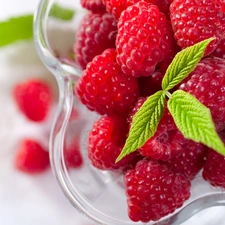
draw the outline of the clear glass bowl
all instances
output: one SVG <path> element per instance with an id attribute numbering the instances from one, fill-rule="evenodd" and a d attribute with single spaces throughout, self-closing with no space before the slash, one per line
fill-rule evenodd
<path id="1" fill-rule="evenodd" d="M 87 147 L 87 137 L 94 120 L 98 118 L 97 114 L 90 112 L 83 106 L 79 102 L 73 94 L 73 88 L 82 73 L 79 67 L 70 60 L 62 57 L 70 57 L 71 49 L 79 22 L 85 12 L 81 7 L 78 0 L 41 0 L 34 19 L 34 35 L 36 47 L 42 61 L 55 77 L 58 83 L 60 96 L 54 122 L 51 133 L 50 146 L 50 153 L 52 169 L 57 180 L 63 192 L 77 210 L 89 218 L 97 224 L 114 225 L 137 225 L 144 224 L 140 222 L 135 223 L 130 220 L 127 215 L 127 211 L 126 198 L 123 187 L 123 177 L 118 172 L 106 172 L 95 169 L 89 162 L 86 149 Z M 176 225 L 180 224 L 187 220 L 195 214 L 204 209 L 215 206 L 225 206 L 225 195 L 222 189 L 212 187 L 199 176 L 192 182 L 191 197 L 184 205 L 184 206 L 165 218 L 157 222 L 150 222 L 145 224 L 151 225 L 156 224 L 161 225 L 165 224 Z M 79 138 L 84 165 L 79 169 L 71 170 L 67 168 L 64 157 L 64 147 L 66 142 L 75 138 Z M 50 16 L 52 7 L 56 2 L 62 6 L 76 10 L 73 20 L 67 21 L 58 20 Z M 74 109 L 79 111 L 75 117 L 70 115 L 74 113 Z M 208 214 L 201 214 L 202 217 Z"/>

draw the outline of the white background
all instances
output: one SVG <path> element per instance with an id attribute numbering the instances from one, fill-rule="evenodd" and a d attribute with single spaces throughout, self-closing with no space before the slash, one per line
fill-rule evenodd
<path id="1" fill-rule="evenodd" d="M 0 49 L 0 147 L 0 225 L 92 225 L 92 223 L 78 213 L 71 205 L 62 193 L 52 174 L 50 169 L 41 175 L 32 176 L 21 173 L 14 168 L 13 162 L 16 149 L 20 140 L 25 137 L 32 137 L 38 139 L 47 145 L 46 141 L 48 136 L 51 121 L 39 124 L 30 122 L 19 112 L 12 99 L 11 91 L 14 85 L 18 82 L 25 80 L 29 78 L 40 77 L 47 80 L 57 92 L 57 86 L 54 78 L 45 68 L 37 56 L 33 42 L 23 42 Z M 33 13 L 37 6 L 39 0 L 0 0 L 0 20 L 4 20 L 12 16 L 22 15 L 26 13 Z"/>
<path id="2" fill-rule="evenodd" d="M 54 78 L 45 68 L 40 61 L 37 55 L 32 41 L 14 45 L 0 49 L 0 142 L 1 146 L 0 151 L 0 225 L 92 225 L 92 223 L 81 217 L 65 198 L 54 179 L 50 169 L 46 172 L 37 176 L 31 176 L 18 172 L 13 165 L 13 161 L 17 146 L 20 140 L 24 137 L 34 137 L 46 142 L 45 138 L 49 131 L 49 124 L 36 124 L 28 121 L 20 113 L 17 109 L 12 99 L 11 94 L 12 87 L 18 82 L 25 80 L 29 77 L 41 77 L 47 80 L 57 92 L 57 87 Z M 37 6 L 38 0 L 1 0 L 0 13 L 0 21 L 11 16 L 21 15 L 25 13 L 32 13 Z M 200 213 L 182 225 L 225 225 L 224 218 L 224 214 L 225 208 L 217 208 Z"/>

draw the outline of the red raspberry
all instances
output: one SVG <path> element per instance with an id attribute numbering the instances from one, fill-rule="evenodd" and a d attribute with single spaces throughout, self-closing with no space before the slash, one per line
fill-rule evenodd
<path id="1" fill-rule="evenodd" d="M 171 21 L 175 35 L 179 45 L 183 48 L 190 46 L 210 37 L 214 37 L 216 38 L 207 48 L 205 55 L 210 54 L 224 37 L 225 31 L 225 13 L 222 8 L 222 1 L 208 0 L 174 0 L 170 6 L 170 13 Z"/>
<path id="2" fill-rule="evenodd" d="M 141 1 L 136 4 L 128 7 L 127 9 L 123 11 L 119 19 L 118 24 L 118 34 L 116 40 L 117 57 L 117 61 L 121 68 L 124 73 L 130 76 L 138 77 L 143 76 L 149 76 L 154 71 L 156 66 L 158 62 L 160 62 L 171 53 L 172 49 L 172 39 L 173 34 L 171 29 L 164 14 L 160 12 L 157 6 Z"/>
<path id="3" fill-rule="evenodd" d="M 77 94 L 81 100 L 90 110 L 94 110 L 100 114 L 106 114 L 111 115 L 116 113 L 123 114 L 128 112 L 130 108 L 136 101 L 139 95 L 139 89 L 138 84 L 136 79 L 132 77 L 128 77 L 122 73 L 120 68 L 116 61 L 116 53 L 115 49 L 107 49 L 100 55 L 95 57 L 92 62 L 88 64 L 87 68 L 83 72 L 82 76 L 78 82 L 75 90 Z"/>
<path id="4" fill-rule="evenodd" d="M 141 1 L 142 0 L 119 0 L 121 1 L 115 0 L 102 0 L 106 7 L 106 10 L 110 13 L 115 16 L 118 20 L 122 12 L 130 6 L 131 6 Z M 169 6 L 171 2 L 171 0 L 144 0 L 145 2 L 156 5 L 160 10 L 162 12 L 166 14 L 166 15 L 169 14 Z"/>
<path id="5" fill-rule="evenodd" d="M 52 94 L 50 88 L 44 81 L 31 79 L 24 82 L 22 82 L 16 85 L 13 89 L 13 96 L 18 107 L 24 114 L 27 118 L 35 122 L 42 121 L 47 117 L 51 103 L 52 98 Z"/>
<path id="6" fill-rule="evenodd" d="M 168 22 L 168 26 L 170 27 L 172 35 L 172 47 L 170 53 L 171 54 L 169 54 L 159 63 L 158 64 L 158 68 L 163 72 L 161 73 L 165 74 L 168 67 L 174 58 L 176 54 L 182 50 L 180 46 L 177 43 L 176 39 L 174 38 L 174 34 L 172 30 L 171 20 L 170 22 L 170 20 L 166 21 Z"/>
<path id="7" fill-rule="evenodd" d="M 91 161 L 94 166 L 100 169 L 106 170 L 117 169 L 122 169 L 128 166 L 134 159 L 134 154 L 130 154 L 117 163 L 115 163 L 116 159 L 119 155 L 122 149 L 125 142 L 128 129 L 125 119 L 118 117 L 114 117 L 104 116 L 94 123 L 93 127 L 89 135 L 88 146 L 88 155 Z"/>
<path id="8" fill-rule="evenodd" d="M 222 131 L 225 127 L 225 69 L 225 64 L 224 59 L 210 57 L 201 60 L 198 64 L 196 68 L 180 86 L 180 90 L 181 89 L 188 92 L 197 98 L 203 104 L 210 109 L 214 123 L 215 123 L 217 131 Z"/>
<path id="9" fill-rule="evenodd" d="M 225 188 L 225 156 L 222 155 L 218 153 L 212 149 L 209 149 L 208 154 L 205 165 L 204 165 L 202 174 L 203 178 L 207 181 L 213 186 Z M 223 130 L 223 133 L 220 133 L 221 138 L 225 144 L 225 134 Z"/>
<path id="10" fill-rule="evenodd" d="M 168 115 L 170 116 L 165 116 L 160 123 L 156 132 L 154 136 L 147 141 L 139 150 L 141 154 L 141 155 L 152 158 L 157 160 L 159 159 L 163 161 L 166 161 L 180 154 L 183 150 L 182 145 L 185 140 L 185 139 L 181 133 L 175 128 L 173 129 L 169 129 L 169 124 L 167 124 L 167 117 L 170 121 L 172 116 Z"/>
<path id="11" fill-rule="evenodd" d="M 116 33 L 117 29 L 117 24 L 113 16 L 108 13 L 96 14 L 90 12 L 85 15 L 80 24 L 76 34 L 75 44 L 73 49 L 76 57 L 76 61 L 82 68 L 86 68 L 87 63 L 91 62 L 93 58 L 97 55 L 101 54 L 105 49 L 110 48 L 114 48 L 115 46 Z"/>
<path id="12" fill-rule="evenodd" d="M 17 151 L 15 159 L 15 165 L 17 169 L 23 172 L 31 174 L 41 173 L 49 167 L 49 154 L 36 140 L 28 139 L 24 139 L 20 144 Z"/>
<path id="13" fill-rule="evenodd" d="M 220 58 L 225 59 L 225 39 L 223 39 L 218 45 L 216 49 L 211 53 L 211 56 L 219 57 Z"/>
<path id="14" fill-rule="evenodd" d="M 182 149 L 183 149 L 181 154 L 173 158 L 166 162 L 165 163 L 168 167 L 172 169 L 173 171 L 178 172 L 184 175 L 190 180 L 194 179 L 198 172 L 202 169 L 206 159 L 207 149 L 204 145 L 194 142 L 190 140 L 185 140 L 181 145 Z"/>
<path id="15" fill-rule="evenodd" d="M 83 164 L 83 159 L 80 150 L 80 148 L 78 140 L 75 140 L 71 143 L 66 143 L 64 147 L 64 156 L 66 164 L 68 168 L 80 168 Z"/>
<path id="16" fill-rule="evenodd" d="M 167 108 L 159 124 L 156 132 L 154 136 L 148 140 L 147 141 L 139 150 L 140 154 L 144 156 L 149 157 L 153 159 L 159 160 L 166 161 L 180 154 L 183 150 L 181 145 L 185 140 L 185 139 L 182 134 L 178 131 L 176 127 L 172 117 Z M 129 124 L 131 125 L 132 119 L 135 114 L 139 109 L 144 102 L 146 98 L 139 98 L 139 99 L 136 104 L 132 110 L 130 115 L 128 119 Z"/>
<path id="17" fill-rule="evenodd" d="M 135 169 L 128 171 L 125 175 L 126 192 L 128 205 L 128 212 L 130 219 L 136 222 L 141 220 L 144 224 L 151 220 L 156 221 L 165 216 L 173 212 L 178 208 L 182 206 L 185 200 L 187 200 L 190 196 L 190 181 L 182 174 L 176 173 L 172 171 L 165 165 L 161 165 L 155 161 L 140 160 L 136 165 Z"/>
<path id="18" fill-rule="evenodd" d="M 102 0 L 80 0 L 81 6 L 87 9 L 88 10 L 92 11 L 94 13 L 105 12 L 105 6 L 103 5 Z"/>

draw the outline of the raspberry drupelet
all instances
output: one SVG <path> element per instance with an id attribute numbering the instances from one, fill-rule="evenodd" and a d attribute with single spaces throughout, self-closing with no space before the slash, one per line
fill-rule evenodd
<path id="1" fill-rule="evenodd" d="M 134 105 L 139 96 L 139 88 L 138 84 L 137 79 L 124 75 L 116 61 L 116 53 L 115 49 L 107 49 L 100 55 L 95 57 L 92 62 L 88 64 L 86 70 L 83 71 L 82 75 L 75 88 L 75 90 L 82 103 L 86 105 L 90 110 L 95 111 L 102 115 L 105 114 L 109 115 L 118 114 L 127 114 L 130 109 L 130 107 Z"/>
<path id="2" fill-rule="evenodd" d="M 206 50 L 205 55 L 208 55 L 215 50 L 220 41 L 224 38 L 225 32 L 225 12 L 223 8 L 223 1 L 219 0 L 174 0 L 170 6 L 170 14 L 171 22 L 174 32 L 175 37 L 179 45 L 183 48 L 193 45 L 203 40 L 211 37 L 215 37 L 215 40 L 210 43 Z"/>
<path id="3" fill-rule="evenodd" d="M 201 60 L 198 64 L 194 71 L 186 78 L 180 86 L 180 90 L 181 89 L 188 92 L 194 96 L 203 104 L 210 109 L 213 121 L 214 121 L 216 128 L 218 132 L 225 128 L 225 64 L 224 59 L 213 57 L 209 57 Z"/>
<path id="4" fill-rule="evenodd" d="M 171 171 L 166 165 L 162 165 L 155 161 L 140 160 L 137 164 L 135 168 L 126 172 L 125 177 L 125 181 L 126 191 L 128 206 L 128 214 L 131 220 L 136 222 L 141 221 L 145 223 L 151 220 L 156 221 L 165 216 L 173 212 L 178 208 L 182 206 L 185 200 L 187 200 L 190 196 L 190 189 L 191 185 L 189 180 L 182 174 Z"/>
<path id="5" fill-rule="evenodd" d="M 101 54 L 105 49 L 110 48 L 115 48 L 115 43 L 117 27 L 117 23 L 112 15 L 108 13 L 103 13 L 95 14 L 97 13 L 88 12 L 83 18 L 76 33 L 75 41 L 73 49 L 75 56 L 76 61 L 81 68 L 83 69 L 86 67 L 87 63 L 91 62 L 93 58 L 97 55 Z"/>
<path id="6" fill-rule="evenodd" d="M 117 57 L 117 61 L 121 68 L 123 72 L 129 76 L 139 77 L 142 76 L 149 76 L 155 69 L 157 64 L 170 55 L 172 51 L 173 36 L 172 29 L 167 20 L 164 14 L 160 12 L 157 6 L 148 3 L 144 1 L 141 1 L 129 7 L 123 11 L 118 21 L 118 32 L 116 40 Z"/>

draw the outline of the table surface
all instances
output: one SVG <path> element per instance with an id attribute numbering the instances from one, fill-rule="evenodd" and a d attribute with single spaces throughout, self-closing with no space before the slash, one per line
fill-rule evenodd
<path id="1" fill-rule="evenodd" d="M 13 86 L 18 82 L 26 79 L 30 77 L 41 77 L 46 79 L 51 83 L 53 88 L 56 88 L 56 83 L 52 75 L 48 72 L 39 59 L 35 50 L 34 44 L 31 40 L 30 42 L 23 42 L 0 49 L 0 131 L 0 141 L 1 145 L 0 154 L 0 224 L 9 225 L 60 225 L 64 224 L 69 225 L 92 225 L 92 223 L 80 216 L 63 195 L 54 178 L 50 169 L 46 172 L 37 176 L 31 176 L 18 172 L 13 165 L 13 160 L 17 145 L 22 138 L 27 137 L 43 138 L 43 128 L 46 133 L 50 131 L 42 124 L 36 124 L 28 121 L 20 113 L 12 100 L 11 93 Z M 0 13 L 0 21 L 12 16 L 21 15 L 25 13 L 32 13 L 38 5 L 38 0 L 9 0 L 1 2 Z M 215 209 L 206 210 L 193 217 L 182 225 L 189 225 L 193 224 L 204 225 L 218 224 L 219 225 L 225 225 L 223 214 L 224 208 L 213 208 Z"/>

